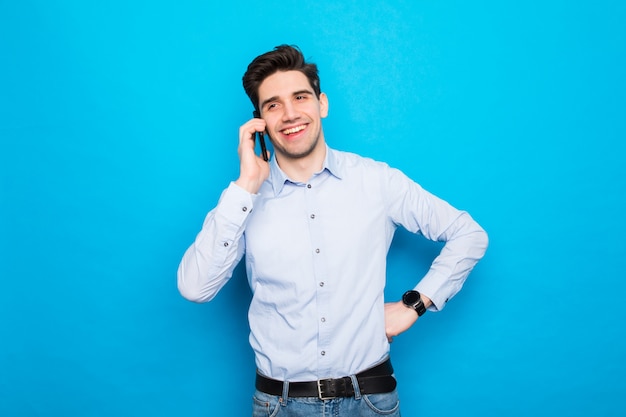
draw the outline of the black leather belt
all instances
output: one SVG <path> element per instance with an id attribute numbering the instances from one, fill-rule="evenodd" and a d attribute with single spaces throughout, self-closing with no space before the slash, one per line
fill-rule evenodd
<path id="1" fill-rule="evenodd" d="M 355 395 L 355 390 L 350 377 L 343 377 L 332 379 L 322 379 L 317 381 L 303 382 L 289 382 L 288 397 L 317 397 L 323 400 L 339 397 L 351 397 Z M 356 376 L 361 394 L 371 394 L 391 392 L 396 388 L 396 379 L 392 376 L 393 369 L 389 359 L 384 362 L 374 367 L 357 374 Z M 260 391 L 271 395 L 282 396 L 284 383 L 285 382 L 268 378 L 257 373 L 256 380 L 256 388 Z"/>

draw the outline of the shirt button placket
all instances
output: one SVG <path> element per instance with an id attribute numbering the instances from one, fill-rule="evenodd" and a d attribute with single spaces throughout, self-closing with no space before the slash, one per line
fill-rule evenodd
<path id="1" fill-rule="evenodd" d="M 306 209 L 308 213 L 308 220 L 313 252 L 313 263 L 315 278 L 318 284 L 316 297 L 318 318 L 318 351 L 320 356 L 319 372 L 325 374 L 330 371 L 328 350 L 330 346 L 331 332 L 331 318 L 329 317 L 328 300 L 327 269 L 322 251 L 323 247 L 323 220 L 321 224 L 318 210 L 315 189 L 311 183 L 305 185 Z"/>

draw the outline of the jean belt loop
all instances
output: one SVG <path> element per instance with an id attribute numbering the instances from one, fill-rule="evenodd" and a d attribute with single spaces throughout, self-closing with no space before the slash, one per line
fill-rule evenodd
<path id="1" fill-rule="evenodd" d="M 354 391 L 354 394 L 355 400 L 359 400 L 361 397 L 360 387 L 356 375 L 350 375 Z"/>
<path id="2" fill-rule="evenodd" d="M 283 384 L 283 388 L 282 395 L 280 403 L 282 406 L 286 406 L 289 395 L 289 381 L 284 381 Z"/>

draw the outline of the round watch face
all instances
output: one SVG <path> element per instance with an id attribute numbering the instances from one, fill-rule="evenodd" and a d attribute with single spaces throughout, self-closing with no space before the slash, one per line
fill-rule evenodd
<path id="1" fill-rule="evenodd" d="M 411 306 L 417 303 L 420 299 L 420 294 L 416 291 L 408 291 L 403 295 L 403 299 L 404 303 Z"/>

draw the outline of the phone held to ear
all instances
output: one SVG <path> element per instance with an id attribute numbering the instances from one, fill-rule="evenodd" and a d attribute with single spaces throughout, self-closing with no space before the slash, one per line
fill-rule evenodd
<path id="1" fill-rule="evenodd" d="M 267 153 L 264 137 L 264 133 L 262 132 L 258 132 L 256 133 L 261 149 L 261 151 L 263 160 L 267 162 L 269 159 Z M 260 118 L 260 116 L 259 112 L 255 110 L 254 112 L 253 110 L 253 117 L 256 118 Z"/>

